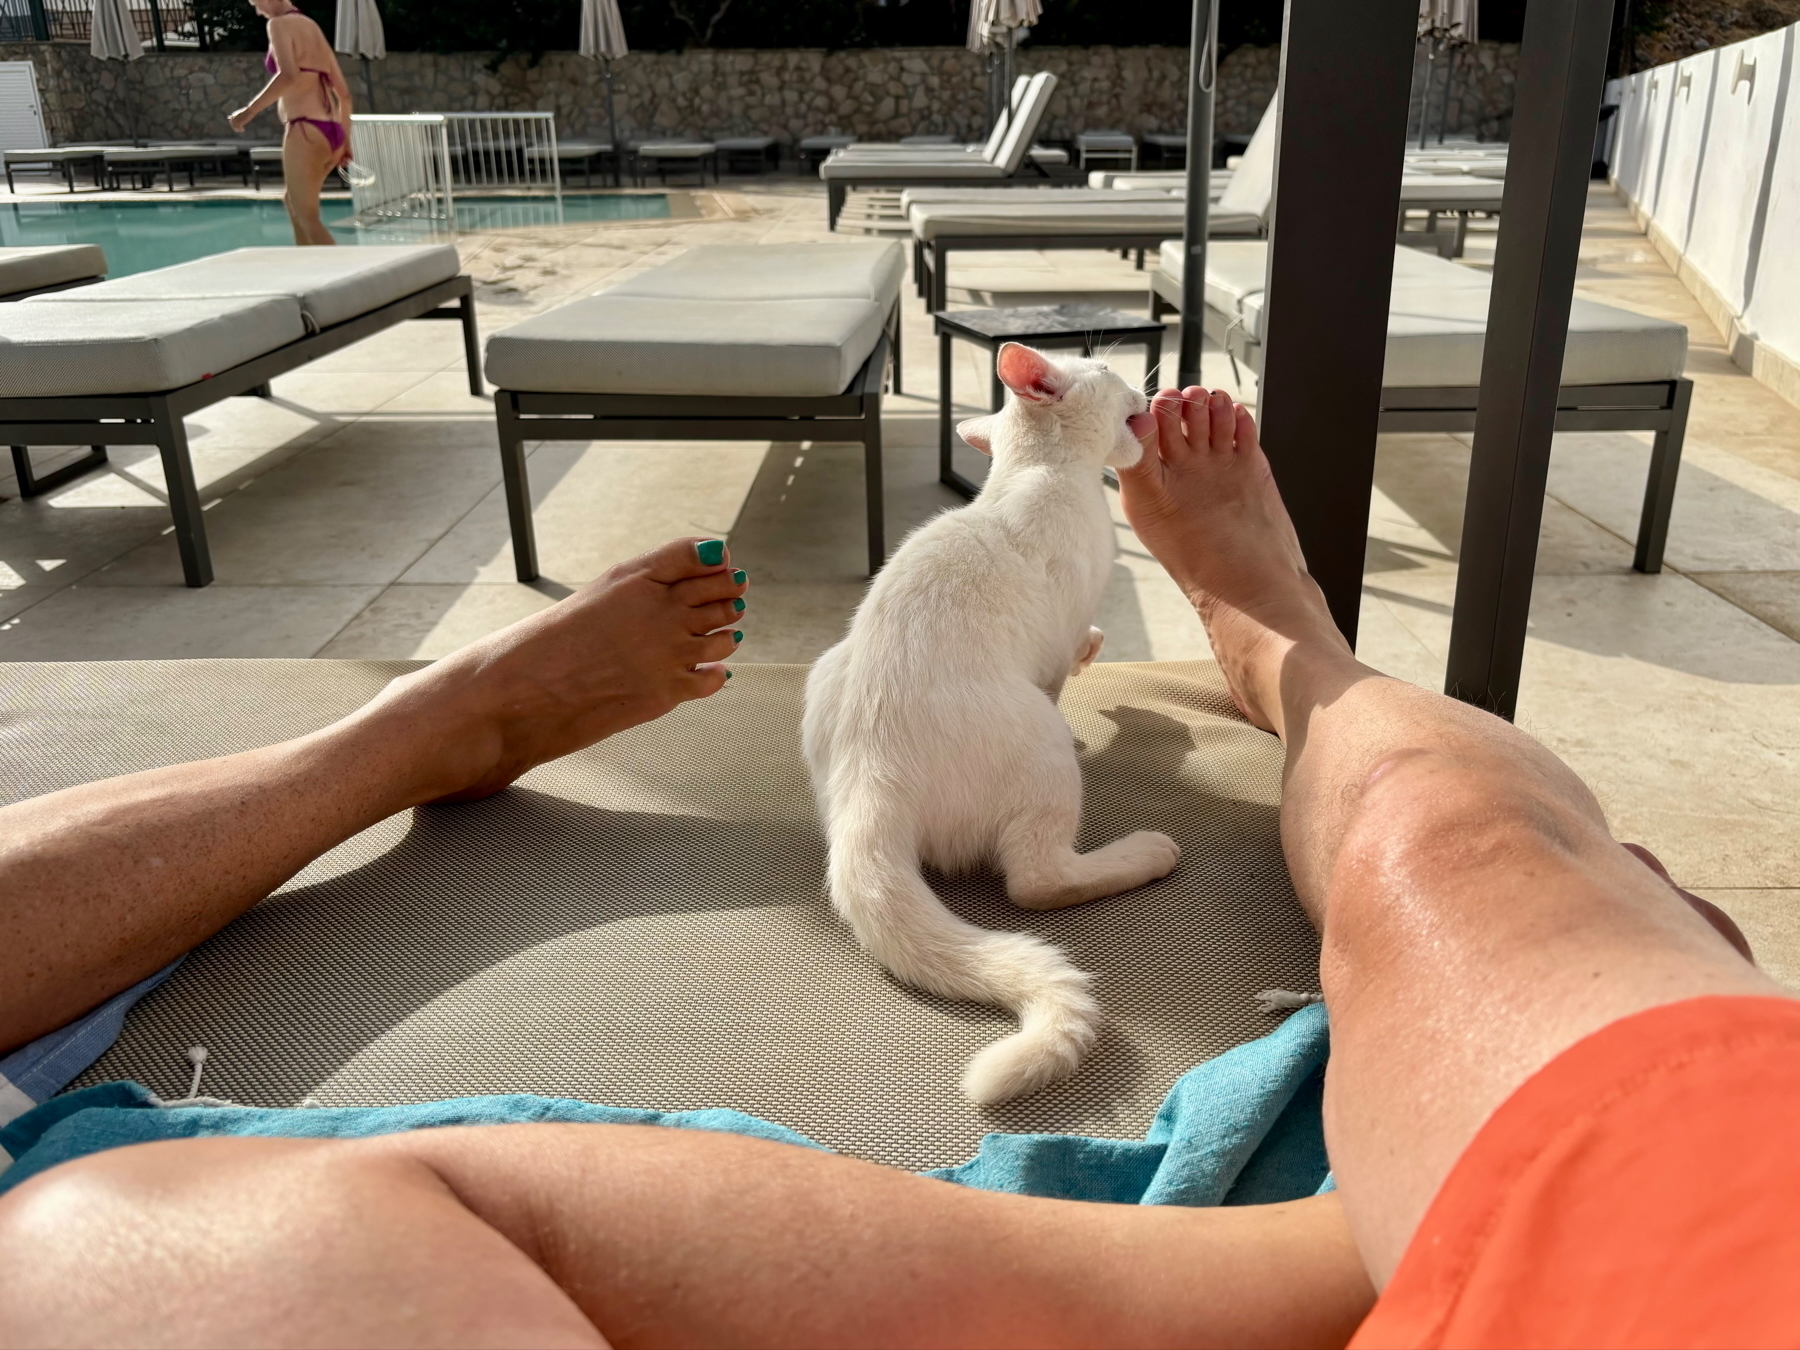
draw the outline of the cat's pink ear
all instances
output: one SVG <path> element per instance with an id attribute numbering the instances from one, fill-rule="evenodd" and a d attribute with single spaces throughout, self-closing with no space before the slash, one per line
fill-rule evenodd
<path id="1" fill-rule="evenodd" d="M 997 355 L 997 372 L 1003 384 L 1023 399 L 1039 403 L 1058 402 L 1067 392 L 1068 382 L 1062 371 L 1053 365 L 1042 353 L 1017 343 L 1009 342 L 1001 346 Z"/>
<path id="2" fill-rule="evenodd" d="M 969 445 L 985 454 L 992 454 L 992 435 L 997 415 L 987 415 L 966 420 L 958 424 L 958 435 Z"/>

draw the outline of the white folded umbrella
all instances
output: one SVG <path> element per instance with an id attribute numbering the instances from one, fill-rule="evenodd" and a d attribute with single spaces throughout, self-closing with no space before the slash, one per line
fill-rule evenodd
<path id="1" fill-rule="evenodd" d="M 143 47 L 125 0 L 93 0 L 91 15 L 90 54 L 101 60 L 135 61 L 143 56 Z M 134 144 L 138 143 L 131 94 L 128 64 L 121 78 L 124 86 L 129 134 Z"/>
<path id="2" fill-rule="evenodd" d="M 362 62 L 369 113 L 374 111 L 374 104 L 370 61 L 385 59 L 387 53 L 383 24 L 376 0 L 338 0 L 334 42 L 335 51 L 359 57 Z"/>
<path id="3" fill-rule="evenodd" d="M 601 62 L 605 84 L 609 139 L 614 154 L 615 181 L 622 151 L 617 124 L 611 69 L 612 61 L 627 55 L 629 50 L 617 0 L 583 0 L 581 14 L 579 52 L 583 57 Z"/>

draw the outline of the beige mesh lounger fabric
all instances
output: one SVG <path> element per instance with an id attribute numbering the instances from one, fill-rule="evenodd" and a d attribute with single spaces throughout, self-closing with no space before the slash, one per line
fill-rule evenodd
<path id="1" fill-rule="evenodd" d="M 1108 1020 L 1093 1056 L 1072 1080 L 997 1110 L 976 1109 L 956 1089 L 965 1060 L 1013 1025 L 997 1010 L 927 997 L 893 982 L 856 947 L 823 896 L 824 852 L 797 746 L 803 667 L 741 665 L 726 692 L 539 770 L 488 802 L 403 813 L 339 847 L 197 951 L 130 1015 L 123 1038 L 76 1086 L 127 1076 L 171 1097 L 187 1090 L 186 1046 L 209 1047 L 205 1092 L 252 1105 L 386 1105 L 459 1095 L 525 1091 L 649 1109 L 732 1106 L 788 1125 L 842 1151 L 913 1169 L 962 1161 L 990 1129 L 1141 1136 L 1166 1090 L 1186 1068 L 1275 1028 L 1252 1001 L 1265 988 L 1317 989 L 1317 944 L 1292 896 L 1277 839 L 1278 743 L 1237 718 L 1211 663 L 1098 666 L 1069 684 L 1062 702 L 1082 746 L 1088 792 L 1083 848 L 1139 827 L 1169 831 L 1185 848 L 1179 870 L 1151 888 L 1055 914 L 1028 915 L 1005 904 L 992 877 L 938 883 L 940 894 L 974 923 L 1049 936 L 1095 973 Z M 411 663 L 214 661 L 0 665 L 0 798 L 11 801 L 91 779 L 256 746 L 311 730 L 358 706 Z"/>

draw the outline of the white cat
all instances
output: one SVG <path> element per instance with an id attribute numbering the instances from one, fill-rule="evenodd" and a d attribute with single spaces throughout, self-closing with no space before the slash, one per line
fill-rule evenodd
<path id="1" fill-rule="evenodd" d="M 1095 359 L 1054 360 L 1016 343 L 998 351 L 998 374 L 1012 394 L 1001 413 L 962 423 L 960 434 L 995 460 L 978 500 L 938 516 L 906 539 L 869 588 L 845 639 L 817 660 L 807 682 L 802 742 L 830 845 L 829 885 L 833 901 L 864 947 L 900 979 L 943 996 L 1002 1005 L 1020 1016 L 1020 1030 L 971 1059 L 961 1085 L 974 1101 L 994 1104 L 1032 1091 L 1073 1073 L 1095 1038 L 1100 1012 L 1083 974 L 1055 947 L 1033 936 L 977 928 L 948 913 L 920 875 L 922 863 L 957 872 L 991 859 L 1005 874 L 1009 898 L 1024 909 L 1056 909 L 1129 890 L 1170 873 L 1180 850 L 1165 834 L 1139 831 L 1084 856 L 1074 850 L 1083 789 L 1071 732 L 1055 705 L 1064 681 L 1096 658 L 1104 635 L 1092 626 L 1115 556 L 1114 527 L 1104 494 L 1101 465 L 1130 466 L 1141 452 L 1127 419 L 1146 410 L 1146 398 Z"/>

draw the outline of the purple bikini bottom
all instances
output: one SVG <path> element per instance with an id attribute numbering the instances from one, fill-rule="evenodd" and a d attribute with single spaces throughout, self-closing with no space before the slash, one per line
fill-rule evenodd
<path id="1" fill-rule="evenodd" d="M 346 139 L 345 128 L 340 122 L 334 120 L 303 117 L 294 117 L 289 119 L 289 125 L 296 123 L 307 123 L 317 128 L 325 138 L 329 147 L 334 151 L 342 149 Z"/>

